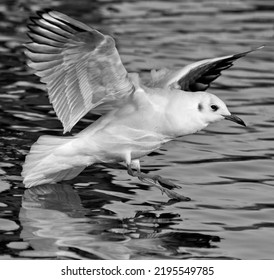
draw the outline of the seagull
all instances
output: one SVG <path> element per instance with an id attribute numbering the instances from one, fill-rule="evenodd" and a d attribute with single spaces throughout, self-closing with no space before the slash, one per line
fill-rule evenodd
<path id="1" fill-rule="evenodd" d="M 71 131 L 75 124 L 89 112 L 101 115 L 98 119 L 83 130 L 72 136 L 55 136 L 43 135 L 32 146 L 25 160 L 22 171 L 23 182 L 26 188 L 44 184 L 51 184 L 61 181 L 73 179 L 87 167 L 96 163 L 107 163 L 114 162 L 125 163 L 129 175 L 137 177 L 143 182 L 156 185 L 170 197 L 182 200 L 190 199 L 171 190 L 179 186 L 167 179 L 160 176 L 143 173 L 140 166 L 140 159 L 175 138 L 195 133 L 205 128 L 210 124 L 224 119 L 234 122 L 245 127 L 244 121 L 235 115 L 230 113 L 224 102 L 216 96 L 206 91 L 212 82 L 221 75 L 222 71 L 231 67 L 234 61 L 244 56 L 253 50 L 226 56 L 202 60 L 175 70 L 165 68 L 158 70 L 152 70 L 147 81 L 143 81 L 137 73 L 128 73 L 123 64 L 116 48 L 114 39 L 60 12 L 50 10 L 38 12 L 30 18 L 28 35 L 32 42 L 27 43 L 25 53 L 28 59 L 28 65 L 46 86 L 50 102 L 63 126 L 64 134 Z"/>

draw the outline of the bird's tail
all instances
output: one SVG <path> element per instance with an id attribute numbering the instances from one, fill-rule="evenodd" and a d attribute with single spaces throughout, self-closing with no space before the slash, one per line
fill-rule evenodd
<path id="1" fill-rule="evenodd" d="M 74 137 L 64 137 L 48 136 L 44 135 L 39 138 L 37 142 L 33 144 L 29 153 L 26 157 L 25 162 L 23 166 L 22 175 L 24 179 L 23 182 L 27 188 L 32 186 L 50 183 L 54 183 L 63 180 L 69 180 L 75 177 L 88 165 L 92 164 L 92 158 L 79 151 L 78 139 Z"/>

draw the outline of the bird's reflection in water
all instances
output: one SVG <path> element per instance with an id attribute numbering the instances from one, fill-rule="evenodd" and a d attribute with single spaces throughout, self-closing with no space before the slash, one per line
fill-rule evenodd
<path id="1" fill-rule="evenodd" d="M 113 259 L 176 258 L 189 258 L 194 257 L 182 248 L 212 248 L 212 242 L 220 241 L 218 237 L 196 233 L 178 231 L 174 230 L 175 225 L 183 222 L 179 214 L 165 213 L 161 210 L 161 215 L 156 210 L 148 211 L 137 211 L 134 217 L 117 218 L 117 214 L 112 211 L 104 209 L 104 205 L 118 199 L 115 197 L 111 198 L 109 194 L 104 197 L 103 193 L 89 192 L 88 197 L 81 194 L 83 189 L 64 184 L 56 184 L 54 185 L 46 185 L 30 188 L 25 191 L 19 216 L 22 228 L 21 237 L 29 244 L 31 249 L 20 253 L 25 257 L 33 257 L 65 259 Z M 88 198 L 92 201 L 92 207 L 85 207 L 90 204 Z"/>

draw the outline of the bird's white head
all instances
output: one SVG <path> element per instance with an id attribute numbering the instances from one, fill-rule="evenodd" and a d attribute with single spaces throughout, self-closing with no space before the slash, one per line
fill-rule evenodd
<path id="1" fill-rule="evenodd" d="M 236 116 L 231 114 L 225 104 L 221 99 L 214 95 L 207 92 L 185 92 L 179 91 L 175 93 L 173 89 L 173 96 L 176 95 L 176 97 L 172 100 L 171 104 L 168 108 L 169 121 L 170 133 L 171 134 L 176 137 L 194 133 L 205 128 L 211 123 L 213 123 L 225 119 L 229 120 L 241 125 L 245 126 L 245 123 L 240 118 Z"/>
<path id="2" fill-rule="evenodd" d="M 197 109 L 198 116 L 201 120 L 203 122 L 207 125 L 211 123 L 225 119 L 229 120 L 241 125 L 246 126 L 242 119 L 230 113 L 226 105 L 221 99 L 214 95 L 206 92 L 198 92 L 197 94 L 197 98 L 195 98 Z"/>

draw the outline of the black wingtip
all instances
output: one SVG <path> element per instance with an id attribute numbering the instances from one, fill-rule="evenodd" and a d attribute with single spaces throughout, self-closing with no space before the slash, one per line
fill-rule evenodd
<path id="1" fill-rule="evenodd" d="M 234 55 L 233 58 L 237 59 L 242 57 L 245 56 L 250 53 L 261 49 L 265 47 L 266 46 L 262 45 L 256 48 L 253 48 L 247 51 L 240 53 Z"/>

